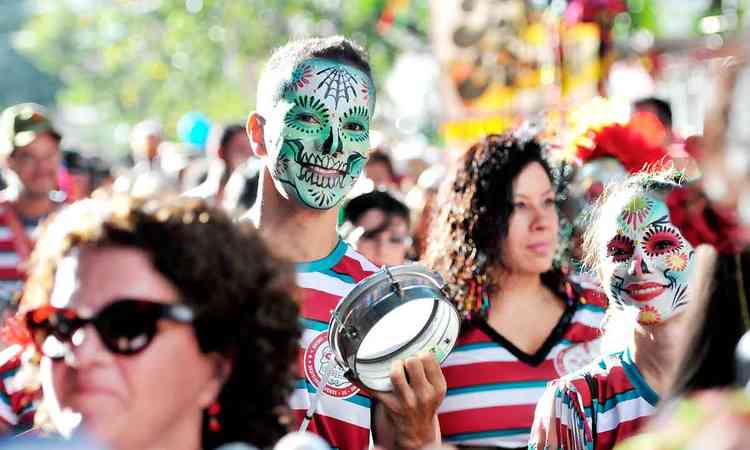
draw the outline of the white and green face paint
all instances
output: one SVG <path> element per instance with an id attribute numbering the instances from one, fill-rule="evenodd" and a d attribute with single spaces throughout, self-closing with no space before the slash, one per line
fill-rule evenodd
<path id="1" fill-rule="evenodd" d="M 677 228 L 671 222 L 668 208 L 662 198 L 648 193 L 629 196 L 617 216 L 604 226 L 611 231 L 602 244 L 606 259 L 602 265 L 602 282 L 611 300 L 639 308 L 638 322 L 649 325 L 667 320 L 686 305 L 689 299 L 688 287 L 693 266 L 694 249 Z"/>
<path id="2" fill-rule="evenodd" d="M 267 133 L 268 165 L 277 189 L 287 198 L 293 198 L 309 208 L 327 210 L 337 205 L 351 189 L 361 173 L 369 153 L 369 127 L 373 103 L 373 81 L 363 72 L 350 65 L 325 59 L 313 58 L 302 62 L 294 69 L 291 80 L 276 107 L 266 129 L 280 131 Z"/>

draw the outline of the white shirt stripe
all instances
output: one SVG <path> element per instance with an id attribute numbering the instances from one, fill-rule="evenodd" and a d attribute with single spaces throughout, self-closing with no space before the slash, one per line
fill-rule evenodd
<path id="1" fill-rule="evenodd" d="M 326 416 L 364 428 L 370 428 L 370 409 L 361 406 L 345 400 L 338 399 L 322 395 L 315 414 Z M 310 393 L 305 389 L 295 389 L 290 399 L 289 406 L 294 410 L 301 410 L 305 411 L 309 406 L 310 398 L 316 394 Z"/>
<path id="2" fill-rule="evenodd" d="M 579 308 L 574 315 L 571 322 L 574 323 L 580 323 L 592 328 L 599 328 L 601 324 L 602 318 L 602 312 L 598 312 L 583 308 Z"/>
<path id="3" fill-rule="evenodd" d="M 343 297 L 347 295 L 355 285 L 346 282 L 340 279 L 317 272 L 305 272 L 297 274 L 297 283 L 299 287 L 312 289 Z"/>
<path id="4" fill-rule="evenodd" d="M 496 437 L 479 438 L 456 441 L 462 445 L 470 445 L 482 447 L 484 446 L 489 447 L 498 447 L 498 439 L 502 439 L 502 445 L 506 447 L 525 447 L 528 443 L 528 433 L 522 433 L 520 434 L 503 436 L 502 438 Z M 453 441 L 444 438 L 445 441 L 449 443 Z"/>
<path id="5" fill-rule="evenodd" d="M 487 407 L 509 406 L 526 405 L 533 404 L 541 397 L 545 389 L 544 385 L 539 387 L 525 388 L 500 389 L 474 392 L 464 394 L 448 395 L 443 402 L 438 411 L 440 413 L 465 410 L 467 409 L 467 405 L 471 405 L 471 409 L 477 409 Z"/>
<path id="6" fill-rule="evenodd" d="M 515 362 L 519 360 L 506 349 L 498 346 L 492 347 L 469 350 L 455 351 L 450 354 L 443 364 L 444 368 L 445 367 L 477 363 L 494 362 Z"/>
<path id="7" fill-rule="evenodd" d="M 605 432 L 610 431 L 618 427 L 621 423 L 652 415 L 655 408 L 648 403 L 642 396 L 617 403 L 612 409 L 597 415 L 597 428 L 598 432 Z"/>
<path id="8" fill-rule="evenodd" d="M 20 262 L 20 258 L 18 256 L 15 252 L 0 252 L 0 267 L 9 267 L 16 268 Z"/>
<path id="9" fill-rule="evenodd" d="M 356 251 L 350 246 L 348 246 L 345 255 L 346 256 L 359 262 L 362 267 L 365 271 L 371 272 L 375 272 L 379 270 L 378 267 L 368 260 L 362 255 Z"/>

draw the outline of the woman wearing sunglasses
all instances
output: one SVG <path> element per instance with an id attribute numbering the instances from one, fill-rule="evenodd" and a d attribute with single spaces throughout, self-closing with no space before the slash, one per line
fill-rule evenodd
<path id="1" fill-rule="evenodd" d="M 66 208 L 47 226 L 34 253 L 31 275 L 20 307 L 31 341 L 41 357 L 40 370 L 44 399 L 36 422 L 47 416 L 53 429 L 65 435 L 81 430 L 105 447 L 118 450 L 145 449 L 185 450 L 212 449 L 235 441 L 260 447 L 270 446 L 286 431 L 279 417 L 291 388 L 291 367 L 298 348 L 297 307 L 288 288 L 293 282 L 288 266 L 273 257 L 251 229 L 238 227 L 223 213 L 198 200 L 168 199 L 143 201 L 106 196 L 80 202 Z"/>

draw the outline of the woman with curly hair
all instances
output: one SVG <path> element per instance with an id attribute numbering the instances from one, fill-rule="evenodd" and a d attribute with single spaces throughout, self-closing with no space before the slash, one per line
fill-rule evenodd
<path id="1" fill-rule="evenodd" d="M 638 432 L 654 410 L 660 397 L 668 391 L 678 365 L 682 343 L 688 338 L 684 312 L 691 299 L 694 263 L 700 254 L 675 221 L 677 211 L 668 208 L 669 196 L 683 185 L 683 175 L 672 168 L 654 172 L 642 172 L 609 186 L 597 203 L 592 213 L 591 225 L 585 236 L 585 262 L 597 275 L 610 301 L 605 336 L 619 329 L 627 331 L 621 336 L 621 350 L 607 354 L 579 371 L 557 380 L 549 386 L 538 406 L 529 447 L 572 450 L 583 449 L 606 450 Z"/>
<path id="2" fill-rule="evenodd" d="M 19 308 L 34 348 L 41 357 L 39 374 L 45 396 L 35 421 L 44 421 L 62 435 L 77 434 L 79 429 L 102 446 L 117 450 L 144 449 L 184 450 L 213 449 L 234 441 L 263 448 L 271 445 L 287 431 L 279 418 L 292 388 L 292 366 L 298 351 L 298 309 L 289 287 L 293 282 L 291 268 L 271 255 L 254 230 L 234 224 L 226 214 L 197 199 L 152 198 L 144 200 L 106 195 L 67 206 L 46 226 L 33 255 L 31 275 Z"/>
<path id="3" fill-rule="evenodd" d="M 569 281 L 553 264 L 558 242 L 557 186 L 542 143 L 533 139 L 525 140 L 510 134 L 487 136 L 468 150 L 443 188 L 437 203 L 441 206 L 428 236 L 425 263 L 444 276 L 451 298 L 466 318 L 456 348 L 443 365 L 448 387 L 447 395 L 438 413 L 444 441 L 464 446 L 503 448 L 526 448 L 535 408 L 547 382 L 591 361 L 598 348 L 596 341 L 604 309 L 604 299 L 600 292 L 587 291 Z"/>

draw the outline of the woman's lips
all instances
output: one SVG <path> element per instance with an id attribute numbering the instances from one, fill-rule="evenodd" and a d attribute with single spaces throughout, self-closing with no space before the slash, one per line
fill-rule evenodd
<path id="1" fill-rule="evenodd" d="M 527 247 L 531 252 L 536 253 L 541 255 L 545 255 L 549 252 L 550 246 L 550 244 L 546 242 L 541 242 L 543 243 L 536 243 L 528 245 Z"/>
<path id="2" fill-rule="evenodd" d="M 643 283 L 632 283 L 627 285 L 624 289 L 632 300 L 640 302 L 646 302 L 655 298 L 662 294 L 666 288 L 664 285 L 653 282 L 647 282 Z"/>

